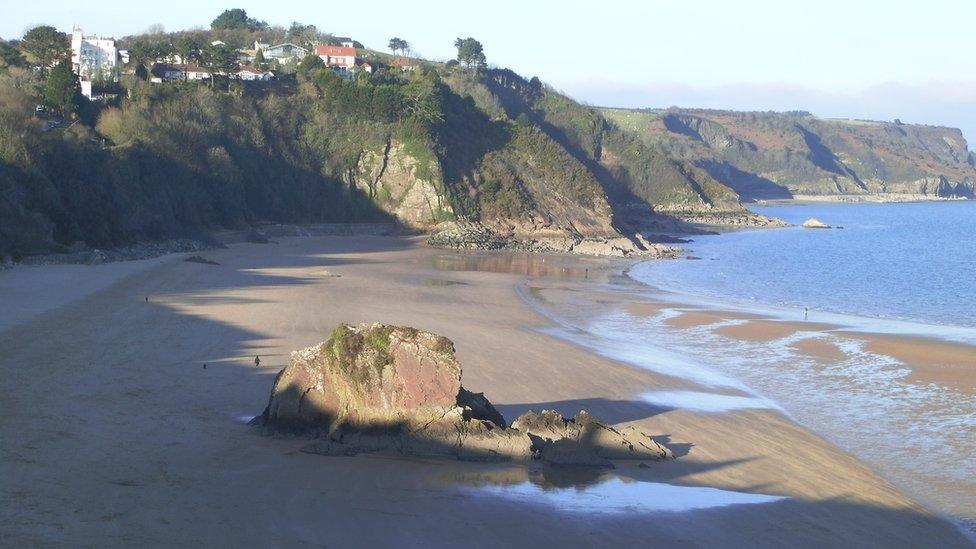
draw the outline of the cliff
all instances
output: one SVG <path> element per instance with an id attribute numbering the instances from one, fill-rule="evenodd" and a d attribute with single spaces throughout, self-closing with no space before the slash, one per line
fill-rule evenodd
<path id="1" fill-rule="evenodd" d="M 562 241 L 572 250 L 583 239 L 614 239 L 646 229 L 683 230 L 683 215 L 705 223 L 765 223 L 740 207 L 736 193 L 699 167 L 614 126 L 599 113 L 540 84 L 501 69 L 476 73 L 436 66 L 413 74 L 383 74 L 347 81 L 328 69 L 310 69 L 291 81 L 262 86 L 243 84 L 225 91 L 194 83 L 152 84 L 135 80 L 125 82 L 124 94 L 110 104 L 93 104 L 79 123 L 53 128 L 32 117 L 32 72 L 0 72 L 5 94 L 0 106 L 0 193 L 6 198 L 0 206 L 0 256 L 56 252 L 83 246 L 106 248 L 176 238 L 205 238 L 210 231 L 269 223 L 395 221 L 420 230 L 435 230 L 446 222 L 473 221 L 512 241 Z M 647 246 L 634 240 L 637 251 Z"/>
<path id="2" fill-rule="evenodd" d="M 976 163 L 960 130 L 952 128 L 858 120 L 821 119 L 804 112 L 779 113 L 673 109 L 665 110 L 600 109 L 602 113 L 619 127 L 697 167 L 734 190 L 745 200 L 808 198 L 839 200 L 892 200 L 973 197 Z"/>

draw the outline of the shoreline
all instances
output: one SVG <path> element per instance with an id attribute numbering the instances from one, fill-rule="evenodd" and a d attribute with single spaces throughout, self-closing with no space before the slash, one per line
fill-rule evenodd
<path id="1" fill-rule="evenodd" d="M 615 291 L 627 298 L 605 300 L 602 311 L 588 310 L 590 319 L 622 309 L 636 318 L 657 316 L 660 325 L 680 338 L 700 339 L 704 332 L 728 341 L 740 341 L 751 349 L 785 346 L 816 364 L 827 366 L 851 360 L 850 345 L 860 345 L 868 356 L 884 357 L 893 373 L 907 387 L 938 387 L 939 391 L 957 394 L 971 403 L 976 395 L 976 336 L 976 330 L 964 327 L 950 327 L 901 321 L 891 321 L 819 312 L 808 321 L 802 319 L 804 311 L 785 307 L 742 304 L 656 287 L 630 276 L 628 271 L 639 262 L 634 262 L 621 272 L 626 278 Z M 976 541 L 976 516 L 968 513 L 976 502 L 976 484 L 970 480 L 960 484 L 957 478 L 940 476 L 937 469 L 922 474 L 935 486 L 926 494 L 908 491 L 926 502 L 926 506 L 950 519 L 972 540 Z M 905 482 L 907 477 L 919 475 L 912 467 L 893 468 L 883 460 L 854 451 L 853 455 L 870 463 L 872 467 L 904 489 L 918 490 L 918 486 Z M 843 447 L 843 438 L 838 440 L 835 429 L 807 419 L 800 423 Z M 743 395 L 761 402 L 768 399 L 765 393 L 744 387 Z M 711 353 L 729 352 L 702 341 Z M 941 491 L 954 503 L 932 498 Z M 677 355 L 669 355 L 663 360 L 684 361 Z M 788 411 L 797 402 L 783 402 Z M 942 460 L 941 467 L 952 467 L 952 463 Z M 965 426 L 958 434 L 965 440 Z M 788 363 L 790 359 L 779 359 L 778 363 Z M 944 454 L 952 449 L 941 448 Z M 930 467 L 940 466 L 929 461 Z M 926 441 L 937 446 L 938 442 Z"/>
<path id="2" fill-rule="evenodd" d="M 967 197 L 948 197 L 929 195 L 894 193 L 885 193 L 883 194 L 872 194 L 858 195 L 854 194 L 828 195 L 796 195 L 792 198 L 764 199 L 758 199 L 751 201 L 746 205 L 767 206 L 795 206 L 833 204 L 902 204 L 936 202 L 951 202 L 970 201 L 975 199 Z"/>
<path id="3" fill-rule="evenodd" d="M 423 247 L 417 238 L 354 236 L 284 238 L 277 244 L 239 244 L 203 254 L 219 265 L 166 261 L 0 332 L 1 361 L 9 375 L 0 381 L 0 395 L 12 406 L 0 425 L 4 452 L 0 458 L 12 481 L 1 489 L 16 505 L 1 512 L 0 530 L 9 541 L 42 544 L 111 538 L 123 543 L 199 544 L 204 542 L 297 544 L 327 539 L 339 544 L 366 543 L 385 545 L 434 540 L 436 544 L 586 543 L 622 545 L 650 537 L 662 542 L 762 546 L 924 542 L 968 546 L 953 526 L 934 517 L 859 462 L 774 410 L 744 409 L 715 414 L 649 405 L 640 394 L 676 387 L 673 378 L 598 355 L 544 332 L 555 327 L 512 290 L 523 283 L 544 293 L 573 292 L 609 299 L 601 290 L 630 262 L 574 256 L 451 252 Z M 337 322 L 384 321 L 431 330 L 454 339 L 467 388 L 484 392 L 507 418 L 527 409 L 551 408 L 572 414 L 582 407 L 615 424 L 636 424 L 676 450 L 677 460 L 643 467 L 619 466 L 613 473 L 628 485 L 702 487 L 778 498 L 756 503 L 652 516 L 628 514 L 566 522 L 564 512 L 528 501 L 507 499 L 492 492 L 430 483 L 432 477 L 454 472 L 488 478 L 512 465 L 455 464 L 419 459 L 326 458 L 297 452 L 303 441 L 258 437 L 237 419 L 264 407 L 271 381 L 291 350 L 319 342 Z M 479 517 L 455 505 L 459 491 L 478 500 Z M 481 526 L 486 523 L 507 523 L 505 531 Z M 249 365 L 256 353 L 264 359 L 259 369 Z M 585 495 L 591 483 L 576 483 L 578 493 Z M 509 480 L 489 480 L 505 491 Z M 378 529 L 375 515 L 389 517 Z M 701 390 L 686 382 L 680 390 Z"/>

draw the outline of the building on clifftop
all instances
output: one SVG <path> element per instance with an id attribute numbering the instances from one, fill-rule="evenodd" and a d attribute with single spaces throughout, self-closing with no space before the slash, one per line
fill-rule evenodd
<path id="1" fill-rule="evenodd" d="M 116 72 L 118 65 L 118 51 L 115 45 L 115 40 L 111 38 L 103 38 L 95 36 L 84 36 L 82 28 L 75 26 L 71 36 L 72 63 L 75 73 L 83 80 L 101 79 L 106 80 L 113 80 L 117 77 Z"/>

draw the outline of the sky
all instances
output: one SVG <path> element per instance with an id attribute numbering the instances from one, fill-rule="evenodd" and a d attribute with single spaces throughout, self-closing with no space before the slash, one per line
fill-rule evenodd
<path id="1" fill-rule="evenodd" d="M 483 43 L 489 64 L 512 69 L 527 77 L 534 75 L 579 100 L 593 105 L 628 107 L 700 107 L 751 110 L 807 110 L 819 116 L 876 119 L 961 127 L 971 144 L 976 143 L 976 31 L 976 2 L 959 0 L 860 0 L 777 1 L 611 0 L 498 0 L 491 2 L 400 0 L 317 1 L 173 0 L 141 4 L 136 0 L 3 2 L 0 20 L 0 38 L 17 38 L 30 26 L 46 23 L 67 31 L 77 23 L 88 33 L 121 37 L 160 23 L 169 31 L 205 26 L 225 8 L 241 7 L 252 17 L 287 27 L 293 20 L 316 25 L 321 31 L 353 37 L 371 48 L 382 49 L 393 35 L 407 40 L 418 55 L 433 59 L 451 59 L 455 37 L 475 37 Z"/>

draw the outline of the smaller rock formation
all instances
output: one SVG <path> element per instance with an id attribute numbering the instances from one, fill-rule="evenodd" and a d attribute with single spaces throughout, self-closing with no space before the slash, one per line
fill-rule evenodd
<path id="1" fill-rule="evenodd" d="M 515 251 L 569 253 L 584 255 L 610 257 L 643 257 L 663 259 L 677 258 L 683 253 L 680 249 L 662 244 L 647 241 L 642 235 L 638 234 L 631 238 L 618 235 L 601 237 L 584 237 L 580 235 L 564 236 L 546 236 L 520 237 L 514 234 L 503 235 L 479 222 L 469 222 L 460 221 L 442 224 L 440 231 L 430 236 L 427 241 L 430 246 L 462 250 L 506 250 Z"/>
<path id="2" fill-rule="evenodd" d="M 615 428 L 582 411 L 571 420 L 554 411 L 526 412 L 508 428 L 502 415 L 482 393 L 473 393 L 461 387 L 461 368 L 456 359 L 453 342 L 441 336 L 412 328 L 377 324 L 364 324 L 357 326 L 339 325 L 326 342 L 292 353 L 290 364 L 277 375 L 266 410 L 251 422 L 271 430 L 310 435 L 317 440 L 303 450 L 326 455 L 352 455 L 377 452 L 398 454 L 450 456 L 467 461 L 539 460 L 552 465 L 612 467 L 611 459 L 659 460 L 673 457 L 668 450 L 634 427 Z"/>
<path id="3" fill-rule="evenodd" d="M 832 227 L 815 218 L 810 218 L 805 221 L 802 226 L 805 228 L 816 229 L 828 229 Z"/>

